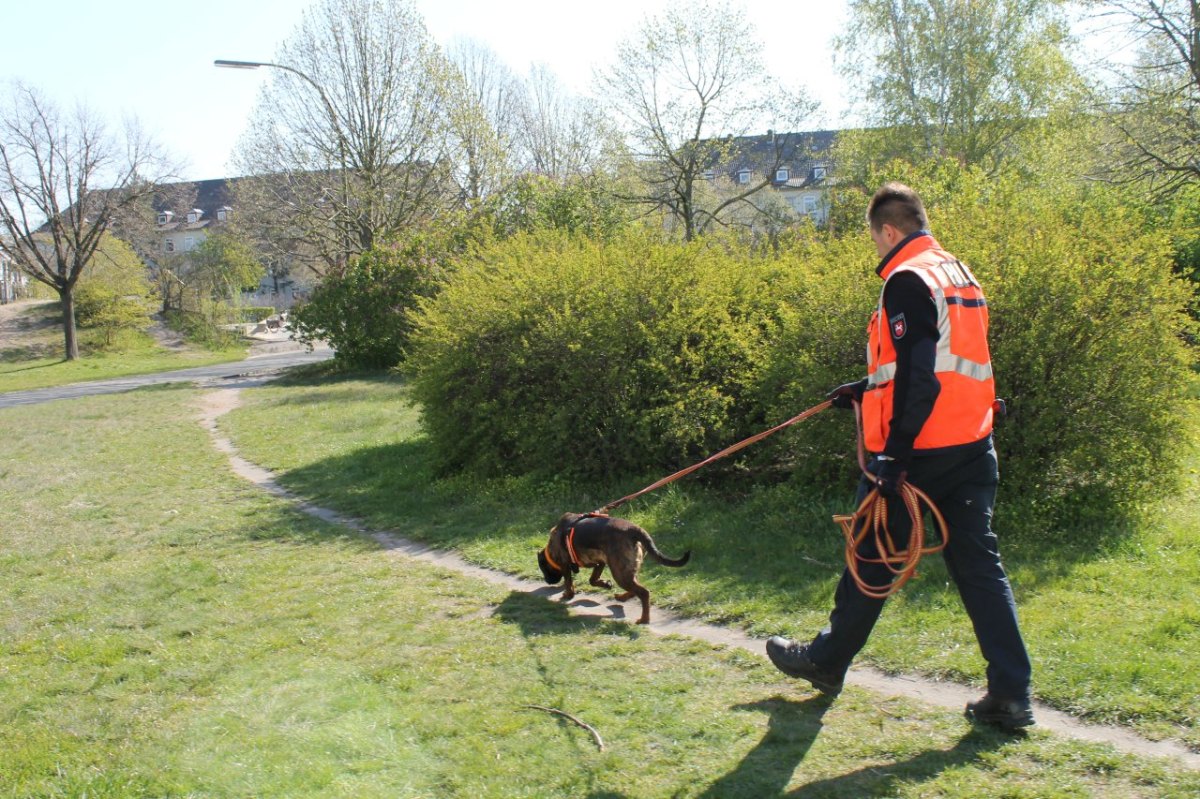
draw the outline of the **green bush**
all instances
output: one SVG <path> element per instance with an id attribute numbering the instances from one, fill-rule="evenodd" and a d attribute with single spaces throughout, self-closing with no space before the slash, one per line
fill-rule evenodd
<path id="1" fill-rule="evenodd" d="M 144 330 L 150 325 L 151 303 L 145 296 L 119 294 L 117 288 L 88 282 L 74 292 L 76 319 L 80 327 L 92 329 L 99 333 L 99 339 L 103 346 L 110 347 L 117 341 L 123 331 L 133 331 Z"/>
<path id="2" fill-rule="evenodd" d="M 666 243 L 649 235 L 627 234 L 602 243 L 551 229 L 485 245 L 460 264 L 453 280 L 437 298 L 422 304 L 409 361 L 429 434 L 435 439 L 443 467 L 492 473 L 525 472 L 614 475 L 677 467 L 726 444 L 747 428 L 744 398 L 751 389 L 766 309 L 766 272 L 761 265 L 714 240 L 690 245 Z"/>
<path id="3" fill-rule="evenodd" d="M 452 283 L 418 315 L 410 362 L 426 425 L 446 468 L 486 472 L 560 472 L 599 477 L 668 473 L 821 402 L 827 389 L 865 374 L 865 326 L 883 284 L 872 274 L 877 259 L 866 233 L 854 229 L 842 238 L 807 231 L 783 238 L 772 256 L 753 255 L 735 239 L 712 238 L 689 245 L 663 242 L 648 234 L 627 234 L 602 242 L 546 230 L 487 245 L 463 262 Z M 1188 287 L 1172 271 L 1170 236 L 1107 188 L 1039 185 L 985 177 L 949 165 L 895 174 L 924 191 L 937 237 L 976 271 L 989 298 L 997 388 L 1011 408 L 997 435 L 1006 493 L 1068 514 L 1143 499 L 1171 487 L 1178 456 L 1190 359 L 1181 334 L 1187 329 Z M 843 486 L 855 473 L 852 414 L 831 412 L 765 440 L 737 457 L 742 466 L 780 470 L 807 484 Z"/>
<path id="4" fill-rule="evenodd" d="M 823 400 L 832 387 L 865 377 L 866 326 L 882 284 L 872 273 L 877 260 L 868 240 L 865 245 L 856 237 L 841 239 L 826 235 L 784 237 L 780 242 L 771 292 L 775 307 L 752 399 L 764 420 L 776 424 Z M 796 481 L 815 486 L 845 486 L 857 475 L 854 414 L 833 409 L 764 441 L 755 447 L 764 464 L 784 465 Z"/>
<path id="5" fill-rule="evenodd" d="M 894 164 L 885 179 L 898 179 L 918 188 L 926 199 L 935 237 L 974 269 L 988 297 L 997 393 L 1008 401 L 1009 418 L 1000 422 L 996 440 L 1001 457 L 1005 496 L 1018 496 L 1051 510 L 1076 514 L 1086 506 L 1098 511 L 1170 490 L 1178 464 L 1190 356 L 1182 336 L 1190 325 L 1186 312 L 1191 290 L 1172 269 L 1172 231 L 1152 221 L 1138 203 L 1125 200 L 1112 188 L 1071 184 L 1036 185 L 1024 180 L 989 177 L 947 163 L 914 168 Z M 787 363 L 830 363 L 855 341 L 865 342 L 864 324 L 881 284 L 872 278 L 866 305 L 855 308 L 856 336 L 822 342 L 803 340 L 794 331 L 779 338 Z M 797 261 L 859 262 L 850 272 L 864 276 L 876 261 L 864 231 L 853 244 L 831 241 L 798 256 Z M 835 308 L 852 308 L 855 291 L 822 286 Z M 808 392 L 800 377 L 794 387 L 783 381 L 770 391 L 784 397 Z M 863 218 L 866 194 L 847 218 Z M 844 204 L 854 196 L 843 191 Z"/>
<path id="6" fill-rule="evenodd" d="M 325 339 L 333 349 L 338 362 L 349 367 L 391 368 L 403 359 L 412 325 L 407 312 L 414 306 L 418 297 L 435 294 L 441 281 L 443 250 L 441 240 L 415 236 L 404 243 L 377 247 L 351 262 L 342 273 L 328 276 L 313 292 L 310 301 L 293 310 L 291 323 L 298 340 L 307 343 Z"/>
<path id="7" fill-rule="evenodd" d="M 1062 506 L 1103 505 L 1148 497 L 1173 488 L 1184 429 L 1184 411 L 1189 355 L 1182 336 L 1191 324 L 1186 312 L 1191 291 L 1173 270 L 1171 231 L 1156 228 L 1136 205 L 1122 203 L 1112 189 L 1077 187 L 1032 191 L 1010 183 L 977 181 L 965 186 L 944 212 L 946 235 L 960 241 L 959 256 L 973 264 L 989 295 L 998 393 L 1009 401 L 1010 413 L 998 437 L 1006 464 L 1007 490 Z M 970 212 L 986 203 L 988 214 Z"/>
<path id="8" fill-rule="evenodd" d="M 73 293 L 76 320 L 80 327 L 96 331 L 98 346 L 111 348 L 122 338 L 122 334 L 146 329 L 151 323 L 150 285 L 144 265 L 128 244 L 106 233 Z"/>

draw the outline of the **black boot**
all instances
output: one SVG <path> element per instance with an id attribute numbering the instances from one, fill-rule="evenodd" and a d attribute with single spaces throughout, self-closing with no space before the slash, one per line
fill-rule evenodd
<path id="1" fill-rule="evenodd" d="M 979 701 L 966 704 L 965 716 L 970 720 L 997 727 L 1009 732 L 1016 732 L 1035 723 L 1030 701 L 1026 699 L 1000 699 L 988 693 Z"/>
<path id="2" fill-rule="evenodd" d="M 773 664 L 781 671 L 790 676 L 805 679 L 821 692 L 830 696 L 837 696 L 843 688 L 843 676 L 822 670 L 809 659 L 808 652 L 809 647 L 779 636 L 772 636 L 766 643 L 766 651 Z"/>

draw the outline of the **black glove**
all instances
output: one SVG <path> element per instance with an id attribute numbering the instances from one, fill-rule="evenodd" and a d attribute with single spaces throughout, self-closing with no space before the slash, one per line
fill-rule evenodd
<path id="1" fill-rule="evenodd" d="M 876 456 L 868 465 L 868 470 L 875 478 L 876 486 L 882 495 L 891 498 L 899 496 L 901 486 L 905 483 L 907 476 L 907 463 L 903 461 Z"/>
<path id="2" fill-rule="evenodd" d="M 858 381 L 841 385 L 830 391 L 827 395 L 827 399 L 831 399 L 833 406 L 844 409 L 852 409 L 855 402 L 861 403 L 862 397 L 867 385 L 867 378 Z"/>

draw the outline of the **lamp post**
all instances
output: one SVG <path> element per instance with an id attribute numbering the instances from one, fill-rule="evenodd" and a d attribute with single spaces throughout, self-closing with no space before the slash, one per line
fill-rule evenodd
<path id="1" fill-rule="evenodd" d="M 293 67 L 278 63 L 255 61 L 216 59 L 213 66 L 224 68 L 255 70 L 261 67 L 280 69 L 295 75 L 311 85 L 318 95 L 324 107 L 331 126 L 337 138 L 340 158 L 339 170 L 342 186 L 342 200 L 341 219 L 338 223 L 342 237 L 343 259 L 348 260 L 350 254 L 349 241 L 349 232 L 347 228 L 349 205 L 347 175 L 347 147 L 336 110 L 326 93 L 318 82 L 305 73 Z"/>

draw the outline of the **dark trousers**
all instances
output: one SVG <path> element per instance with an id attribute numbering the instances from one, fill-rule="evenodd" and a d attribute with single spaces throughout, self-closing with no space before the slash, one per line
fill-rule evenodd
<path id="1" fill-rule="evenodd" d="M 949 529 L 949 542 L 942 554 L 971 622 L 987 666 L 988 692 L 1000 698 L 1027 698 L 1030 694 L 1031 665 L 1018 627 L 1016 608 L 1009 580 L 1003 568 L 991 522 L 998 480 L 996 451 L 990 445 L 944 454 L 913 457 L 907 479 L 927 494 L 943 514 Z M 812 661 L 824 670 L 842 674 L 865 644 L 883 608 L 884 600 L 869 598 L 859 591 L 848 572 L 844 572 L 837 588 L 829 626 L 816 636 L 808 653 Z M 906 546 L 912 523 L 899 501 L 889 502 L 889 528 L 900 549 Z M 860 564 L 859 574 L 869 585 L 889 585 L 894 577 L 884 564 Z M 873 485 L 865 477 L 860 481 L 857 502 L 861 502 Z M 874 557 L 874 544 L 864 540 L 863 555 Z"/>

